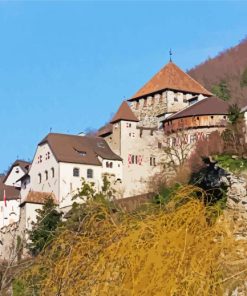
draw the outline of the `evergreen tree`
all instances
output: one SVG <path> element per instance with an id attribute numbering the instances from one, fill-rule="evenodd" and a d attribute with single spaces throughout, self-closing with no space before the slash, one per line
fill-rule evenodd
<path id="1" fill-rule="evenodd" d="M 211 90 L 213 94 L 225 101 L 228 101 L 230 98 L 230 92 L 227 82 L 224 80 L 223 80 L 218 84 L 213 85 Z"/>
<path id="2" fill-rule="evenodd" d="M 241 119 L 243 119 L 243 113 L 242 115 L 240 107 L 236 104 L 232 104 L 232 106 L 231 104 L 228 111 L 229 113 L 228 117 L 230 119 L 228 120 L 232 123 L 230 124 L 234 124 L 236 123 Z"/>
<path id="3" fill-rule="evenodd" d="M 33 223 L 32 229 L 29 233 L 29 238 L 31 242 L 29 243 L 28 247 L 32 254 L 35 255 L 39 253 L 51 242 L 55 235 L 57 227 L 60 225 L 62 213 L 59 213 L 56 209 L 56 205 L 51 197 L 48 197 L 43 205 L 42 209 L 37 209 L 36 211 L 38 214 L 36 223 Z"/>
<path id="4" fill-rule="evenodd" d="M 247 85 L 247 67 L 242 74 L 241 77 L 240 86 L 242 87 L 246 87 Z"/>

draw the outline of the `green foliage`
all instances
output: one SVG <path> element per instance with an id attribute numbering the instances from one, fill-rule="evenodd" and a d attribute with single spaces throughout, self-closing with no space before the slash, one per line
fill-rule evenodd
<path id="1" fill-rule="evenodd" d="M 239 120 L 243 118 L 243 113 L 242 115 L 240 107 L 236 104 L 231 104 L 228 110 L 229 115 L 228 113 L 228 117 L 231 124 L 236 124 Z"/>
<path id="2" fill-rule="evenodd" d="M 242 87 L 246 87 L 247 85 L 247 67 L 242 74 L 241 77 L 240 86 Z"/>
<path id="3" fill-rule="evenodd" d="M 235 173 L 239 173 L 243 171 L 247 171 L 247 160 L 242 158 L 234 158 L 230 155 L 220 155 L 216 157 L 216 161 L 217 160 L 219 165 L 225 169 L 231 172 Z"/>
<path id="4" fill-rule="evenodd" d="M 67 215 L 67 220 L 63 225 L 71 230 L 75 231 L 79 231 L 83 228 L 83 224 L 85 217 L 92 214 L 92 212 L 99 212 L 98 219 L 104 219 L 104 215 L 102 215 L 102 211 L 99 211 L 101 207 L 103 206 L 108 209 L 109 212 L 116 211 L 116 207 L 114 205 L 111 200 L 115 191 L 111 188 L 111 184 L 106 175 L 103 178 L 103 184 L 100 191 L 97 191 L 95 187 L 93 182 L 86 182 L 85 179 L 82 179 L 82 185 L 80 189 L 78 189 L 78 193 L 71 199 L 75 201 L 73 202 L 72 208 Z"/>
<path id="5" fill-rule="evenodd" d="M 161 188 L 159 194 L 157 194 L 154 198 L 153 202 L 156 204 L 159 204 L 164 205 L 168 203 L 174 194 L 176 194 L 177 190 L 182 186 L 178 183 L 175 183 L 175 184 L 169 187 L 164 186 L 166 187 Z"/>
<path id="6" fill-rule="evenodd" d="M 12 284 L 13 294 L 13 296 L 21 296 L 26 295 L 26 296 L 28 295 L 25 287 L 25 282 L 21 281 L 23 280 L 15 279 Z"/>
<path id="7" fill-rule="evenodd" d="M 33 223 L 33 227 L 29 234 L 29 238 L 31 242 L 28 246 L 29 249 L 33 255 L 36 255 L 42 251 L 52 240 L 55 236 L 57 227 L 58 227 L 61 221 L 61 217 L 62 213 L 59 213 L 56 209 L 56 205 L 52 198 L 47 198 L 42 208 L 35 211 L 38 213 L 36 223 Z"/>
<path id="8" fill-rule="evenodd" d="M 216 84 L 212 86 L 211 90 L 213 94 L 225 101 L 228 101 L 230 98 L 230 92 L 227 82 L 224 80 L 223 80 L 218 84 Z"/>

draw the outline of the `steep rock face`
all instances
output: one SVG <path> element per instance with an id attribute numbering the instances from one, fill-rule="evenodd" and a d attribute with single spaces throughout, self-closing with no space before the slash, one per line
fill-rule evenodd
<path id="1" fill-rule="evenodd" d="M 247 216 L 247 180 L 243 177 L 230 174 L 227 179 L 228 179 L 229 185 L 227 192 L 227 208 L 232 210 L 236 210 L 240 213 L 246 214 L 246 218 Z"/>

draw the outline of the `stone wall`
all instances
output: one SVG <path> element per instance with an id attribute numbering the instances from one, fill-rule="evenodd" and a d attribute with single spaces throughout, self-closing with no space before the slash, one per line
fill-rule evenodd
<path id="1" fill-rule="evenodd" d="M 179 111 L 188 106 L 189 106 L 188 100 L 194 95 L 187 93 L 177 92 L 170 90 L 168 90 L 161 93 L 152 95 L 135 100 L 130 103 L 130 107 L 134 113 L 140 121 L 139 124 L 140 126 L 157 127 L 159 120 L 157 117 L 158 116 L 165 113 L 174 113 Z M 200 99 L 205 98 L 201 95 L 199 95 Z"/>

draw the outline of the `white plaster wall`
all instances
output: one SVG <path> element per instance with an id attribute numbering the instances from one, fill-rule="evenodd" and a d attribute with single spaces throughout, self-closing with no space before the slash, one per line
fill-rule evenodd
<path id="1" fill-rule="evenodd" d="M 22 177 L 25 173 L 20 166 L 16 165 L 18 166 L 14 166 L 11 171 L 8 177 L 5 182 L 5 185 L 13 186 L 17 187 L 21 187 L 21 183 L 20 181 L 16 182 L 16 181 Z"/>
<path id="2" fill-rule="evenodd" d="M 20 203 L 20 199 L 16 200 L 7 200 L 6 205 L 5 207 L 4 201 L 0 201 L 0 228 L 2 228 L 4 226 L 6 226 L 15 222 L 19 221 L 20 213 L 20 206 L 19 208 Z"/>
<path id="3" fill-rule="evenodd" d="M 105 173 L 111 175 L 112 175 L 117 179 L 118 179 L 122 180 L 123 176 L 123 170 L 122 161 L 111 160 L 107 160 L 105 159 L 103 160 L 102 161 L 102 171 L 103 175 Z M 107 167 L 106 163 L 108 162 L 108 163 L 112 162 L 112 168 Z"/>
<path id="4" fill-rule="evenodd" d="M 73 202 L 72 203 L 72 198 L 77 192 L 80 187 L 81 189 L 82 179 L 83 178 L 89 182 L 94 182 L 95 186 L 95 187 L 98 191 L 101 187 L 102 183 L 102 168 L 101 166 L 89 165 L 80 164 L 66 163 L 60 163 L 60 169 L 59 167 L 60 175 L 59 190 L 60 204 L 60 208 L 71 206 Z M 77 167 L 80 171 L 80 173 L 79 177 L 77 177 L 73 176 L 73 169 Z M 87 176 L 87 169 L 92 169 L 93 171 L 93 178 L 88 179 Z"/>
<path id="5" fill-rule="evenodd" d="M 59 165 L 54 156 L 48 144 L 46 143 L 37 148 L 30 170 L 29 174 L 30 176 L 31 185 L 28 191 L 26 190 L 25 194 L 26 193 L 30 190 L 34 191 L 43 192 L 53 192 L 58 199 L 59 193 Z M 45 171 L 48 171 L 48 178 L 46 181 L 45 175 Z M 54 177 L 52 177 L 52 168 L 54 168 L 54 173 L 55 171 Z M 39 174 L 41 174 L 42 179 L 40 184 L 39 179 Z M 50 158 L 46 160 L 47 156 L 47 153 L 50 153 Z M 38 161 L 40 156 L 42 156 L 42 162 Z"/>
<path id="6" fill-rule="evenodd" d="M 36 210 L 38 209 L 42 209 L 43 205 L 41 204 L 29 203 L 27 203 L 24 205 L 25 209 L 25 217 L 26 221 L 25 222 L 27 231 L 32 229 L 32 222 L 34 222 L 34 224 L 37 220 L 37 214 Z"/>

